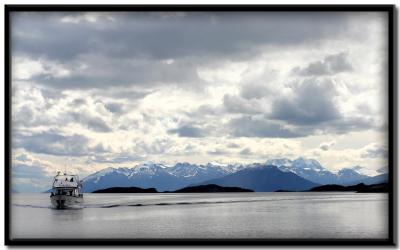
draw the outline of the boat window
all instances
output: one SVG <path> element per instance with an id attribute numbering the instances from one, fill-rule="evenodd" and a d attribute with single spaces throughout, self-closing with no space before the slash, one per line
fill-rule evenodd
<path id="1" fill-rule="evenodd" d="M 74 181 L 72 177 L 70 181 L 71 182 L 73 182 Z"/>

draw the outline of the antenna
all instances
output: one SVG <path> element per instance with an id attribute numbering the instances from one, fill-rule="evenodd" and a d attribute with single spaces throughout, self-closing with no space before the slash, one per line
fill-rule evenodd
<path id="1" fill-rule="evenodd" d="M 67 166 L 68 157 L 66 161 L 64 164 L 64 175 L 66 175 L 67 174 L 66 169 L 66 164 Z"/>

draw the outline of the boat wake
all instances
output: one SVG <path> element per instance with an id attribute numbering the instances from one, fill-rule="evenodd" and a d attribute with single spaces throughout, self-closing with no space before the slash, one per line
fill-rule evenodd
<path id="1" fill-rule="evenodd" d="M 95 208 L 106 208 L 127 207 L 136 207 L 159 206 L 170 206 L 193 205 L 203 205 L 220 204 L 239 203 L 260 202 L 271 201 L 275 201 L 270 199 L 249 199 L 251 200 L 244 199 L 239 200 L 227 200 L 207 201 L 201 200 L 203 201 L 187 201 L 169 202 L 147 203 L 126 203 L 96 204 L 78 204 L 74 205 L 66 209 L 72 209 Z M 42 208 L 49 209 L 47 208 L 56 209 L 52 206 L 43 206 L 33 205 L 17 204 L 13 204 L 13 206 L 22 207 L 38 208 Z"/>
<path id="2" fill-rule="evenodd" d="M 107 203 L 98 202 L 98 203 L 91 201 L 74 204 L 65 209 L 73 209 L 96 208 L 106 208 L 129 207 L 138 207 L 161 206 L 173 206 L 196 205 L 207 205 L 218 204 L 241 203 L 266 202 L 280 202 L 296 200 L 299 201 L 304 200 L 309 201 L 313 200 L 316 201 L 327 200 L 331 200 L 337 197 L 337 200 L 340 201 L 351 199 L 351 197 L 347 197 L 332 195 L 328 197 L 326 196 L 317 196 L 312 198 L 308 197 L 294 197 L 276 198 L 253 199 L 255 198 L 245 199 L 247 198 L 229 200 L 227 199 L 220 199 L 204 200 L 206 199 L 185 201 L 181 200 L 159 201 L 146 201 L 140 202 L 136 201 L 130 201 L 120 202 L 116 201 Z M 42 206 L 41 205 L 23 204 L 14 203 L 13 206 L 20 207 L 34 208 L 43 209 L 56 209 L 55 207 L 50 205 Z M 365 200 L 358 200 L 368 202 L 369 200 L 367 196 Z"/>
<path id="3" fill-rule="evenodd" d="M 157 206 L 173 206 L 186 205 L 213 204 L 236 203 L 253 202 L 257 202 L 268 201 L 266 200 L 231 200 L 227 201 L 202 201 L 180 202 L 172 202 L 150 203 L 137 203 L 129 204 L 131 203 L 125 204 L 77 204 L 67 208 L 65 209 L 73 209 L 94 208 L 105 208 L 128 207 L 134 207 Z M 13 206 L 20 207 L 34 208 L 51 209 L 57 209 L 50 205 L 48 206 L 31 205 L 23 204 L 13 204 Z"/>

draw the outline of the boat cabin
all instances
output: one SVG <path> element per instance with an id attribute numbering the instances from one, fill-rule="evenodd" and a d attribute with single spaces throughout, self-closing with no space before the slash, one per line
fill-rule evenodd
<path id="1" fill-rule="evenodd" d="M 82 185 L 80 181 L 79 180 L 78 176 L 74 175 L 62 174 L 59 171 L 56 176 L 54 178 L 52 189 L 52 196 L 55 195 L 65 195 L 78 197 L 82 195 L 81 192 Z"/>

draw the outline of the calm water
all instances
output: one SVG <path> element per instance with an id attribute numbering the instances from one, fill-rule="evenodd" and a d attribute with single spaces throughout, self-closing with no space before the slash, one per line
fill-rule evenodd
<path id="1" fill-rule="evenodd" d="M 324 193 L 215 193 L 213 194 L 85 194 L 83 203 L 73 209 L 57 210 L 50 206 L 49 194 L 12 194 L 11 210 L 11 230 L 12 238 L 271 238 L 388 238 L 388 194 Z"/>

